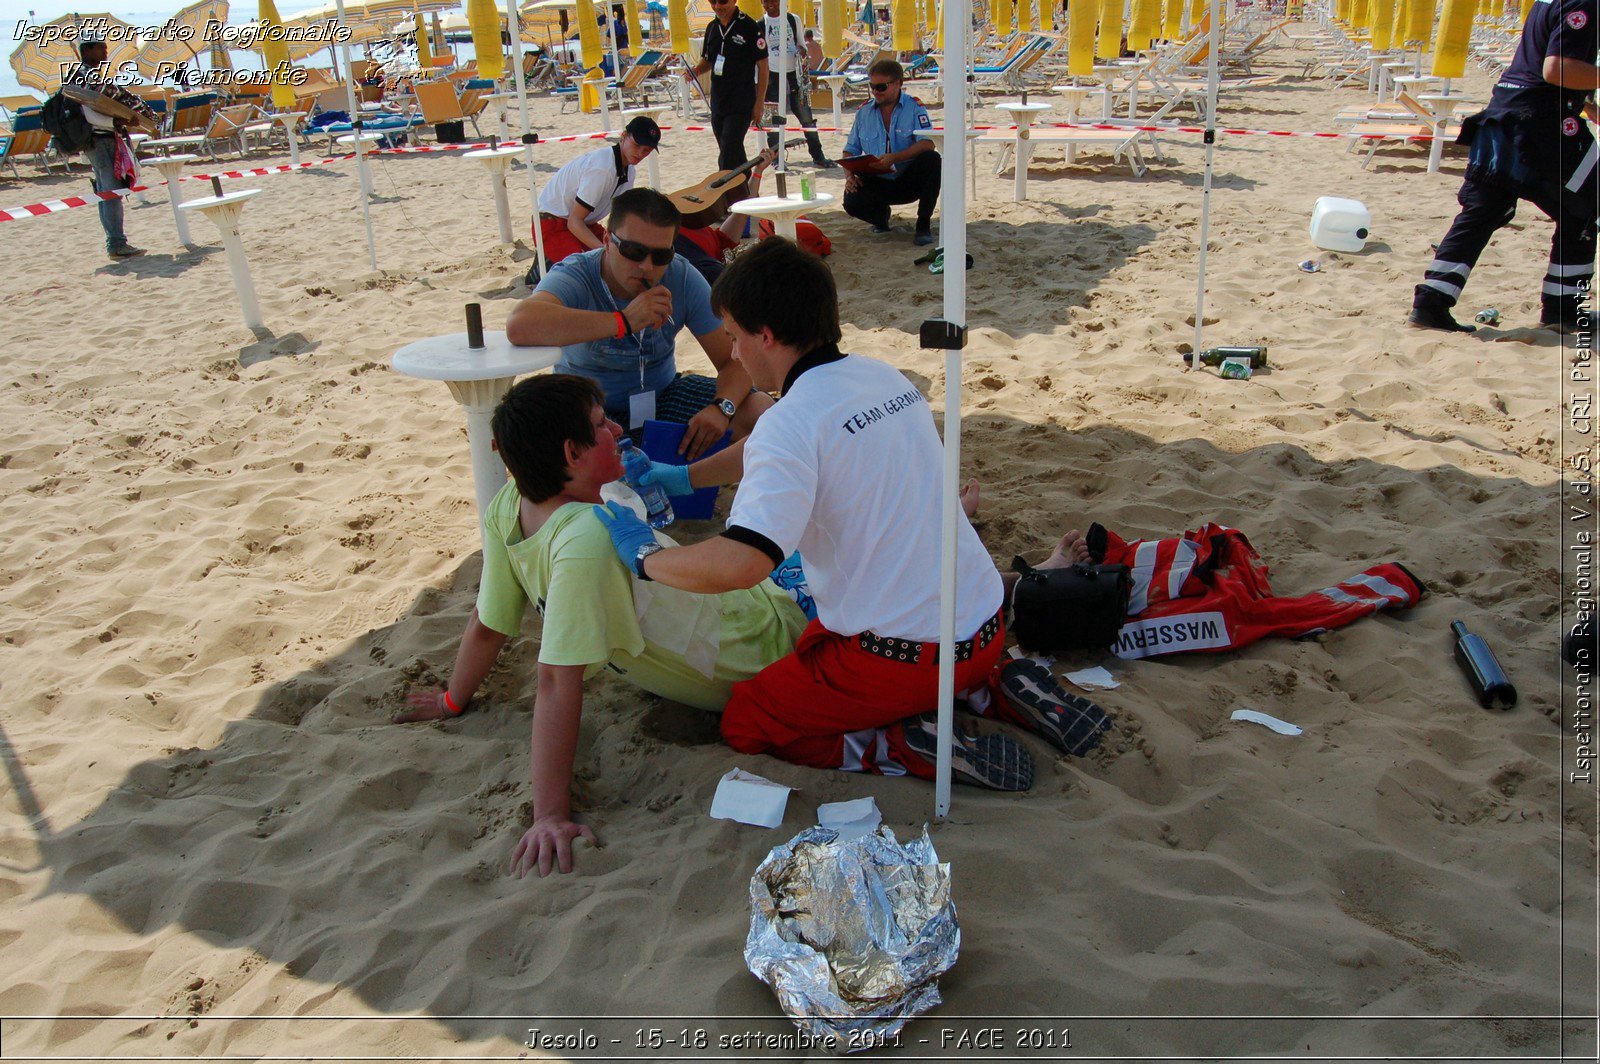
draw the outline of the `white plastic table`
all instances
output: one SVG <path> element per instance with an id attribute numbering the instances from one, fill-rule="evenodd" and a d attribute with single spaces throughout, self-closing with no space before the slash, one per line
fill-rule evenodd
<path id="1" fill-rule="evenodd" d="M 1418 100 L 1430 106 L 1437 116 L 1432 129 L 1433 138 L 1430 145 L 1428 173 L 1437 173 L 1440 168 L 1445 138 L 1444 132 L 1450 121 L 1454 110 L 1461 104 L 1475 104 L 1479 101 L 1457 94 L 1434 93 L 1418 95 Z"/>
<path id="2" fill-rule="evenodd" d="M 514 242 L 510 219 L 506 182 L 506 171 L 512 159 L 522 154 L 523 150 L 520 146 L 503 146 L 496 149 L 478 149 L 464 153 L 463 158 L 481 161 L 487 168 L 491 182 L 501 243 L 510 244 Z"/>
<path id="3" fill-rule="evenodd" d="M 1052 86 L 1052 90 L 1062 95 L 1065 100 L 1065 110 L 1064 119 L 1068 124 L 1076 123 L 1080 115 L 1080 109 L 1090 92 L 1089 88 L 1081 86 L 1064 84 Z M 1069 141 L 1066 147 L 1066 160 L 1069 164 L 1075 161 L 1075 145 Z"/>
<path id="4" fill-rule="evenodd" d="M 498 134 L 501 141 L 511 141 L 508 117 L 508 102 L 519 98 L 515 92 L 494 92 L 482 97 L 488 104 L 496 109 L 498 121 Z"/>
<path id="5" fill-rule="evenodd" d="M 765 196 L 742 200 L 730 205 L 729 212 L 771 218 L 776 234 L 793 241 L 797 239 L 796 221 L 800 215 L 830 206 L 835 198 L 832 194 L 818 192 L 809 201 L 797 195 L 781 196 Z"/>
<path id="6" fill-rule="evenodd" d="M 977 167 L 976 154 L 970 143 L 980 137 L 984 131 L 968 128 L 965 135 L 968 142 L 969 171 L 971 187 L 971 201 L 977 201 Z M 915 137 L 934 141 L 938 150 L 943 153 L 947 130 L 943 129 L 914 130 Z M 940 224 L 942 233 L 943 196 L 940 196 Z"/>
<path id="7" fill-rule="evenodd" d="M 300 162 L 299 149 L 296 137 L 296 127 L 305 116 L 303 112 L 275 112 L 267 117 L 283 126 L 289 148 L 290 164 L 298 166 Z"/>
<path id="8" fill-rule="evenodd" d="M 156 157 L 141 161 L 140 165 L 149 167 L 158 171 L 166 182 L 169 192 L 169 200 L 174 218 L 175 226 L 180 243 L 185 246 L 192 246 L 193 242 L 187 224 L 186 218 L 179 209 L 182 202 L 182 192 L 179 178 L 186 164 L 195 160 L 199 157 L 190 153 L 172 156 Z"/>
<path id="9" fill-rule="evenodd" d="M 645 106 L 636 108 L 626 109 L 619 112 L 620 123 L 624 128 L 634 117 L 643 116 L 659 122 L 662 115 L 673 109 L 668 106 Z M 646 159 L 648 184 L 650 188 L 661 189 L 659 166 L 658 151 L 652 151 Z"/>
<path id="10" fill-rule="evenodd" d="M 207 197 L 178 204 L 179 209 L 200 211 L 214 223 L 220 232 L 246 325 L 253 330 L 263 327 L 263 322 L 243 248 L 239 238 L 239 219 L 246 202 L 263 191 L 259 189 L 249 189 L 225 194 L 220 197 Z"/>
<path id="11" fill-rule="evenodd" d="M 842 106 L 843 92 L 848 76 L 844 74 L 817 75 L 816 80 L 826 83 L 830 90 L 833 108 L 833 123 L 836 129 L 843 131 L 844 127 Z"/>
<path id="12" fill-rule="evenodd" d="M 1010 115 L 1017 126 L 1014 154 L 1014 198 L 1016 202 L 1025 201 L 1028 164 L 1031 153 L 1031 143 L 1029 139 L 1029 129 L 1036 116 L 1051 109 L 1050 105 L 1034 103 L 1002 103 L 995 108 Z"/>
<path id="13" fill-rule="evenodd" d="M 411 343 L 396 351 L 392 361 L 395 370 L 408 376 L 445 382 L 465 413 L 480 526 L 490 503 L 506 481 L 506 470 L 493 448 L 491 419 L 494 408 L 518 376 L 554 366 L 562 353 L 560 347 L 523 347 L 510 344 L 504 332 L 484 330 L 484 350 L 469 350 L 465 332 L 437 336 Z"/>
<path id="14" fill-rule="evenodd" d="M 368 199 L 376 198 L 372 187 L 370 170 L 366 167 L 358 165 L 363 193 Z M 360 154 L 363 149 L 356 146 L 356 134 L 350 133 L 338 137 L 336 143 Z M 361 135 L 361 144 L 365 146 L 380 142 L 384 139 L 381 134 L 364 132 Z"/>

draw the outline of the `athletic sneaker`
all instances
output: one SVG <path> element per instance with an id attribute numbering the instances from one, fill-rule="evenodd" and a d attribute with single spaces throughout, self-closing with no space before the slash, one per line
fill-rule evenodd
<path id="1" fill-rule="evenodd" d="M 1027 750 L 1009 737 L 997 734 L 978 736 L 964 733 L 956 726 L 953 730 L 952 777 L 957 782 L 1002 791 L 1026 791 L 1032 787 L 1034 773 L 1032 759 Z M 911 754 L 924 760 L 930 779 L 937 760 L 937 713 L 930 712 L 901 722 L 895 727 L 902 731 L 905 744 Z"/>
<path id="2" fill-rule="evenodd" d="M 1080 756 L 1094 749 L 1110 726 L 1109 718 L 1101 708 L 1086 699 L 1067 693 L 1058 683 L 1048 667 L 1029 658 L 1009 660 L 1001 667 L 997 697 L 988 714 L 993 718 L 1015 724 L 1040 736 L 1058 749 L 1071 756 Z"/>

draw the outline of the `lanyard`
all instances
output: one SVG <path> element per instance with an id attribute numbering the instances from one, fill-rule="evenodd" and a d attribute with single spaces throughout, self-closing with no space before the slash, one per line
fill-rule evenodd
<path id="1" fill-rule="evenodd" d="M 644 351 L 642 341 L 642 333 L 649 330 L 642 330 L 632 334 L 639 352 L 639 387 L 642 392 L 645 388 L 645 378 L 647 357 Z M 601 273 L 600 285 L 616 313 L 621 314 L 622 310 Z"/>

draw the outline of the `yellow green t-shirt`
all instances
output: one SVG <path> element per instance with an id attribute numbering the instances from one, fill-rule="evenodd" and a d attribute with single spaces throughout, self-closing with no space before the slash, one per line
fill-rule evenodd
<path id="1" fill-rule="evenodd" d="M 544 620 L 538 659 L 541 664 L 586 667 L 586 680 L 605 666 L 657 696 L 720 713 L 734 683 L 747 679 L 792 650 L 807 620 L 789 595 L 766 579 L 754 588 L 704 596 L 637 579 L 618 560 L 608 534 L 588 503 L 561 506 L 532 538 L 523 539 L 519 521 L 519 498 L 514 482 L 508 482 L 493 501 L 485 517 L 484 562 L 476 610 L 483 625 L 503 634 L 517 635 L 527 603 L 532 602 Z M 677 545 L 659 531 L 656 537 L 667 545 Z"/>

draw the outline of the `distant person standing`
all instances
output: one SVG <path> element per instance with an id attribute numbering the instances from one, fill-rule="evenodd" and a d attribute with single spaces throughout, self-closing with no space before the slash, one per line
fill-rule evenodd
<path id="1" fill-rule="evenodd" d="M 719 149 L 718 170 L 737 168 L 748 160 L 743 140 L 750 127 L 759 124 L 769 76 L 767 45 L 761 27 L 747 15 L 738 10 L 734 0 L 710 0 L 716 18 L 706 26 L 701 60 L 693 67 L 696 78 L 711 70 L 711 124 Z"/>
<path id="2" fill-rule="evenodd" d="M 826 59 L 820 45 L 817 41 L 813 30 L 807 28 L 804 32 L 804 44 L 806 56 L 807 66 L 810 71 L 817 71 L 823 69 L 826 63 Z"/>
<path id="3" fill-rule="evenodd" d="M 92 187 L 96 193 L 108 193 L 133 186 L 138 170 L 126 136 L 128 123 L 125 119 L 115 119 L 83 103 L 81 111 L 92 131 L 92 140 L 85 152 L 92 169 Z M 107 254 L 114 259 L 132 258 L 146 253 L 128 242 L 124 229 L 124 202 L 120 196 L 100 200 L 98 204 L 99 218 L 105 234 Z M 80 62 L 64 77 L 64 83 L 92 87 L 106 78 L 102 68 L 109 56 L 105 41 L 85 37 L 78 44 Z"/>
<path id="4" fill-rule="evenodd" d="M 1464 120 L 1459 141 L 1470 146 L 1467 174 L 1457 197 L 1461 208 L 1416 289 L 1408 322 L 1415 327 L 1454 332 L 1475 332 L 1475 326 L 1456 322 L 1451 313 L 1478 259 L 1495 232 L 1513 219 L 1519 198 L 1532 203 L 1556 222 L 1542 293 L 1540 325 L 1565 332 L 1578 328 L 1580 308 L 1593 283 L 1596 249 L 1596 220 L 1600 210 L 1600 148 L 1585 118 L 1595 118 L 1593 92 L 1600 87 L 1600 68 L 1594 64 L 1600 44 L 1600 0 L 1536 0 L 1530 10 L 1514 58 L 1494 88 L 1488 107 Z"/>
<path id="5" fill-rule="evenodd" d="M 809 97 L 809 83 L 806 75 L 798 20 L 793 13 L 781 14 L 779 0 L 762 0 L 765 16 L 763 29 L 766 36 L 770 71 L 766 99 L 769 104 L 779 103 L 780 81 L 786 82 L 786 104 L 788 111 L 808 130 L 804 135 L 812 160 L 819 168 L 828 169 L 837 165 L 825 156 L 817 131 Z M 771 131 L 766 139 L 769 149 L 777 149 L 780 133 Z M 785 125 L 784 115 L 779 113 L 777 126 Z"/>

